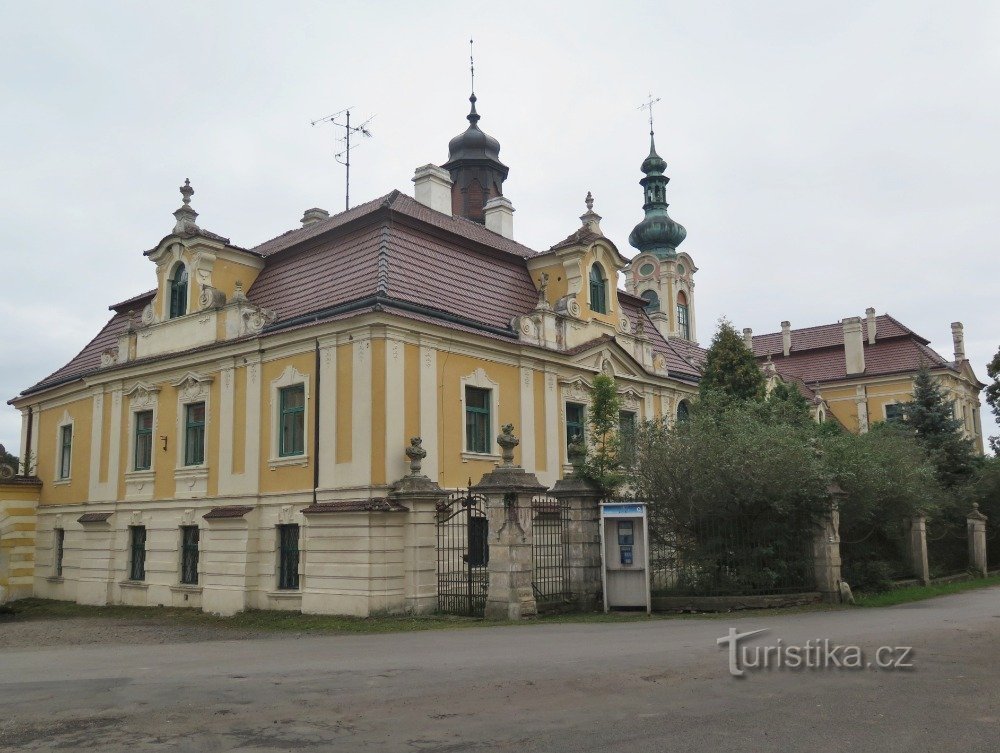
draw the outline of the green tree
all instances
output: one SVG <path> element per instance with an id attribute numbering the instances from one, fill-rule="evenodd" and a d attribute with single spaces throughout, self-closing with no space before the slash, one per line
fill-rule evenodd
<path id="1" fill-rule="evenodd" d="M 747 348 L 743 340 L 729 321 L 722 318 L 706 355 L 706 359 L 700 382 L 700 392 L 703 397 L 713 393 L 722 394 L 731 399 L 759 401 L 764 399 L 765 391 L 765 380 L 753 353 Z"/>
<path id="2" fill-rule="evenodd" d="M 1000 348 L 997 352 L 987 366 L 987 373 L 992 381 L 987 386 L 985 390 L 985 399 L 998 423 L 1000 423 Z M 1000 436 L 991 436 L 989 440 L 993 453 L 1000 456 Z"/>
<path id="3" fill-rule="evenodd" d="M 765 404 L 772 420 L 776 422 L 802 426 L 813 423 L 810 405 L 808 401 L 794 384 L 789 384 L 782 381 L 777 381 L 767 398 Z"/>
<path id="4" fill-rule="evenodd" d="M 621 459 L 621 439 L 619 435 L 619 426 L 621 402 L 616 390 L 614 379 L 604 374 L 599 374 L 594 379 L 589 410 L 587 420 L 590 431 L 586 457 L 576 471 L 580 476 L 592 482 L 608 495 L 614 494 L 626 481 L 626 475 L 623 469 Z"/>
<path id="5" fill-rule="evenodd" d="M 948 488 L 969 479 L 974 469 L 974 452 L 972 442 L 962 436 L 962 422 L 955 417 L 952 404 L 947 399 L 941 387 L 926 368 L 922 366 L 914 380 L 914 396 L 912 401 L 903 405 L 903 414 L 905 421 L 923 447 L 936 468 L 938 480 Z"/>

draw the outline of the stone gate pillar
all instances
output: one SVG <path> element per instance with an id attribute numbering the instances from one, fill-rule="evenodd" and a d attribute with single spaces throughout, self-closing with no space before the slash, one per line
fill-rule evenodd
<path id="1" fill-rule="evenodd" d="M 9 469 L 0 478 L 0 603 L 30 596 L 34 593 L 37 507 L 42 484 L 36 477 L 16 477 L 8 466 L 1 466 L 0 470 Z"/>
<path id="2" fill-rule="evenodd" d="M 906 544 L 908 559 L 912 574 L 924 585 L 929 584 L 929 568 L 926 538 L 926 515 L 920 514 L 904 520 L 904 530 L 906 534 Z"/>
<path id="3" fill-rule="evenodd" d="M 597 608 L 601 590 L 600 510 L 601 491 L 593 484 L 585 479 L 576 477 L 575 473 L 557 481 L 549 493 L 568 508 L 568 527 L 564 534 L 567 545 L 565 549 L 569 558 L 570 587 L 577 609 L 588 611 Z"/>
<path id="4" fill-rule="evenodd" d="M 489 529 L 489 580 L 485 615 L 487 619 L 517 620 L 538 614 L 532 586 L 533 567 L 532 552 L 531 502 L 533 496 L 545 493 L 547 489 L 535 476 L 513 463 L 514 447 L 519 443 L 513 432 L 513 425 L 506 424 L 497 439 L 502 451 L 502 463 L 485 475 L 470 491 L 485 497 Z"/>
<path id="5" fill-rule="evenodd" d="M 435 482 L 421 472 L 421 463 L 427 452 L 422 447 L 421 437 L 413 437 L 405 451 L 410 461 L 410 473 L 395 483 L 389 496 L 392 500 L 408 510 L 404 530 L 404 583 L 406 608 L 408 612 L 419 613 L 434 612 L 437 607 L 437 563 L 436 540 L 437 506 L 448 494 Z"/>
<path id="6" fill-rule="evenodd" d="M 840 588 L 842 579 L 839 528 L 839 511 L 841 502 L 847 494 L 836 484 L 831 484 L 828 490 L 830 498 L 829 508 L 817 527 L 813 540 L 814 571 L 816 588 L 825 602 L 836 603 L 840 601 Z"/>
<path id="7" fill-rule="evenodd" d="M 988 571 L 986 540 L 986 529 L 987 517 L 980 512 L 978 503 L 973 503 L 973 508 L 967 517 L 968 548 L 970 569 L 976 574 L 985 577 Z"/>

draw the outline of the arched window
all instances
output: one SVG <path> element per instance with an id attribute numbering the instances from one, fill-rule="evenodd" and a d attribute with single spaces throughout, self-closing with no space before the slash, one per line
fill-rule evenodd
<path id="1" fill-rule="evenodd" d="M 590 307 L 595 312 L 605 314 L 607 313 L 607 283 L 602 271 L 600 264 L 594 263 L 591 268 L 589 279 L 590 281 Z"/>
<path id="2" fill-rule="evenodd" d="M 680 422 L 687 421 L 689 417 L 689 405 L 687 400 L 682 400 L 678 403 L 677 410 L 677 421 Z"/>
<path id="3" fill-rule="evenodd" d="M 680 337 L 686 340 L 690 340 L 689 308 L 685 292 L 681 291 L 677 295 L 676 315 L 677 317 L 677 327 Z"/>
<path id="4" fill-rule="evenodd" d="M 188 292 L 188 272 L 185 265 L 180 264 L 175 269 L 169 283 L 169 318 L 174 318 L 182 316 L 187 313 Z"/>
<path id="5" fill-rule="evenodd" d="M 654 290 L 650 290 L 646 290 L 641 293 L 641 297 L 646 301 L 645 307 L 647 312 L 652 313 L 660 311 L 660 302 L 657 294 Z"/>

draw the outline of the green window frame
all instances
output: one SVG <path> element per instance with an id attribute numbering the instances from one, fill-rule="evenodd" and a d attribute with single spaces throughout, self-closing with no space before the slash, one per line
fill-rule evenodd
<path id="1" fill-rule="evenodd" d="M 186 266 L 181 263 L 174 271 L 169 283 L 169 318 L 176 318 L 187 314 L 189 278 L 188 272 Z"/>
<path id="2" fill-rule="evenodd" d="M 186 466 L 203 465 L 205 456 L 205 422 L 206 414 L 204 401 L 185 405 L 185 438 L 184 457 Z"/>
<path id="3" fill-rule="evenodd" d="M 57 577 L 62 577 L 63 573 L 64 545 L 65 543 L 65 529 L 57 526 L 54 530 L 54 575 Z"/>
<path id="4" fill-rule="evenodd" d="M 488 389 L 466 386 L 465 395 L 466 451 L 472 453 L 487 454 L 490 450 L 491 425 L 492 421 L 491 412 L 492 390 Z"/>
<path id="5" fill-rule="evenodd" d="M 630 465 L 634 461 L 636 442 L 636 413 L 631 411 L 619 411 L 619 443 L 621 454 L 621 459 L 625 465 Z"/>
<path id="6" fill-rule="evenodd" d="M 279 457 L 286 457 L 304 455 L 305 425 L 305 388 L 303 383 L 279 389 Z"/>
<path id="7" fill-rule="evenodd" d="M 676 307 L 678 331 L 680 337 L 686 340 L 690 340 L 689 306 L 686 304 L 678 303 Z"/>
<path id="8" fill-rule="evenodd" d="M 180 583 L 187 585 L 197 585 L 199 578 L 198 574 L 200 531 L 197 525 L 181 526 L 181 564 Z"/>
<path id="9" fill-rule="evenodd" d="M 687 400 L 681 400 L 677 406 L 677 422 L 683 422 L 689 420 L 690 410 L 689 405 Z"/>
<path id="10" fill-rule="evenodd" d="M 150 470 L 152 458 L 153 428 L 153 414 L 151 410 L 135 412 L 134 461 L 134 471 Z"/>
<path id="11" fill-rule="evenodd" d="M 277 525 L 278 533 L 278 588 L 282 590 L 299 590 L 299 576 L 298 569 L 300 556 L 299 543 L 299 526 L 295 524 Z"/>
<path id="12" fill-rule="evenodd" d="M 565 408 L 566 443 L 568 448 L 578 436 L 582 442 L 586 435 L 585 422 L 586 424 L 586 405 L 579 403 L 567 402 Z"/>
<path id="13" fill-rule="evenodd" d="M 896 423 L 905 421 L 905 408 L 903 403 L 885 404 L 885 414 L 887 423 Z"/>
<path id="14" fill-rule="evenodd" d="M 59 479 L 70 479 L 72 459 L 72 448 L 73 426 L 69 424 L 60 427 L 60 446 Z"/>
<path id="15" fill-rule="evenodd" d="M 146 531 L 145 526 L 129 526 L 130 551 L 129 570 L 129 579 L 135 581 L 145 581 Z"/>
<path id="16" fill-rule="evenodd" d="M 590 294 L 590 307 L 592 311 L 603 314 L 607 314 L 607 282 L 600 264 L 595 262 L 591 267 L 589 276 Z"/>

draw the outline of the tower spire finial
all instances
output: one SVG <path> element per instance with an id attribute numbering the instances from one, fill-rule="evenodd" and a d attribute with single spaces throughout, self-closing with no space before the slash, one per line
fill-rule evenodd
<path id="1" fill-rule="evenodd" d="M 660 96 L 655 98 L 649 92 L 647 100 L 644 104 L 640 105 L 638 109 L 648 109 L 649 113 L 649 119 L 651 143 L 651 147 L 652 147 L 654 136 L 654 128 L 653 105 L 661 100 Z"/>
<path id="2" fill-rule="evenodd" d="M 471 92 L 474 97 L 474 77 L 475 73 L 474 68 L 474 41 L 471 37 L 469 41 L 470 47 L 470 63 L 471 85 Z"/>

